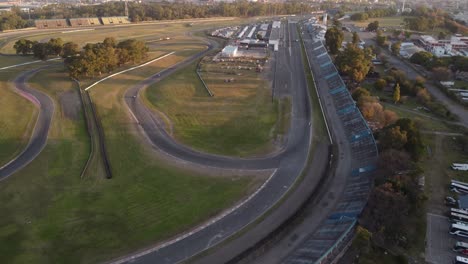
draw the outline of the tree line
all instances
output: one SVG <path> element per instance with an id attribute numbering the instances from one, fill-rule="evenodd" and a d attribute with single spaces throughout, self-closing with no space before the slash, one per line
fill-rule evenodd
<path id="1" fill-rule="evenodd" d="M 396 10 L 392 8 L 378 9 L 371 9 L 365 8 L 368 9 L 364 12 L 362 12 L 356 13 L 350 16 L 350 19 L 354 21 L 364 21 L 370 18 L 375 18 L 389 16 L 393 16 L 397 14 Z"/>
<path id="2" fill-rule="evenodd" d="M 142 3 L 128 2 L 129 13 L 129 17 L 132 22 L 159 20 L 186 19 L 193 18 L 224 17 L 230 16 L 241 17 L 245 17 L 275 15 L 298 14 L 305 12 L 309 12 L 317 9 L 308 4 L 296 1 L 290 1 L 282 3 L 269 3 L 249 2 L 244 0 L 228 3 L 224 2 L 220 2 L 209 5 L 200 5 L 192 3 L 171 3 L 167 2 L 157 3 Z M 50 19 L 54 18 L 61 19 L 68 18 L 91 17 L 122 16 L 125 12 L 124 2 L 111 2 L 99 5 L 79 6 L 64 4 L 54 4 L 35 9 L 32 13 L 21 12 L 19 8 L 13 8 L 11 12 L 0 15 L 0 30 L 18 29 L 33 25 L 32 19 Z"/>
<path id="3" fill-rule="evenodd" d="M 79 48 L 78 44 L 71 42 L 64 43 L 61 38 L 51 38 L 49 41 L 44 43 L 23 39 L 18 40 L 14 45 L 17 54 L 33 54 L 34 57 L 45 60 L 51 56 L 60 56 L 64 58 L 64 62 L 70 76 L 77 79 L 85 77 L 92 77 L 100 75 L 104 73 L 108 73 L 125 64 L 131 63 L 132 64 L 138 63 L 147 58 L 148 48 L 144 42 L 134 39 L 130 39 L 118 42 L 113 38 L 105 38 L 103 42 L 91 44 L 86 44 L 83 48 Z"/>
<path id="4" fill-rule="evenodd" d="M 451 18 L 449 14 L 442 10 L 437 8 L 431 9 L 424 6 L 419 6 L 408 13 L 407 12 L 408 17 L 404 19 L 404 21 L 406 28 L 416 31 L 424 31 L 433 30 L 437 28 L 441 27 L 446 29 L 452 33 L 459 33 L 464 34 L 468 33 L 468 29 L 466 26 Z"/>

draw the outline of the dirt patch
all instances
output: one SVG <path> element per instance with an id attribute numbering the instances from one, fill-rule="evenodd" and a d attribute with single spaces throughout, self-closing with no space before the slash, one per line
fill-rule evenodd
<path id="1" fill-rule="evenodd" d="M 80 118 L 81 106 L 80 96 L 78 90 L 74 89 L 61 93 L 59 98 L 62 110 L 63 115 L 67 118 L 73 120 L 77 120 Z"/>

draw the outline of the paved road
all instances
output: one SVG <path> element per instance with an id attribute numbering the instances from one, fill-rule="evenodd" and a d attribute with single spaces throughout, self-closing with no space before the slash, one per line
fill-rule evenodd
<path id="1" fill-rule="evenodd" d="M 24 72 L 14 80 L 14 84 L 18 93 L 30 101 L 39 108 L 39 113 L 32 135 L 28 144 L 24 150 L 20 154 L 7 164 L 0 168 L 0 180 L 4 179 L 16 172 L 28 164 L 42 151 L 45 146 L 47 141 L 48 133 L 54 111 L 54 104 L 51 98 L 47 95 L 31 88 L 26 83 L 26 81 L 35 74 L 45 68 L 43 67 L 33 70 Z"/>
<path id="2" fill-rule="evenodd" d="M 126 95 L 126 102 L 139 121 L 143 129 L 156 147 L 161 149 L 178 158 L 206 165 L 228 168 L 239 166 L 239 168 L 259 169 L 277 167 L 276 172 L 261 190 L 250 200 L 239 208 L 216 222 L 209 224 L 203 229 L 180 238 L 152 248 L 141 253 L 128 256 L 116 262 L 147 263 L 178 263 L 215 245 L 237 232 L 260 216 L 280 199 L 293 184 L 302 171 L 307 160 L 311 136 L 310 117 L 310 103 L 302 61 L 299 43 L 295 42 L 292 46 L 281 50 L 286 53 L 280 56 L 281 79 L 286 81 L 291 89 L 292 99 L 291 131 L 288 135 L 288 142 L 285 150 L 276 156 L 250 160 L 228 158 L 202 153 L 195 153 L 183 146 L 178 145 L 174 142 L 169 140 L 153 116 L 139 101 L 132 98 L 137 95 L 139 90 L 150 84 L 154 83 L 186 64 L 181 64 L 154 75 L 135 87 L 131 88 Z M 297 34 L 295 25 L 290 26 L 293 37 Z M 292 57 L 288 55 L 291 50 Z M 290 41 L 288 35 L 286 41 Z"/>
<path id="3" fill-rule="evenodd" d="M 425 86 L 428 90 L 432 96 L 445 105 L 451 112 L 459 117 L 459 123 L 465 127 L 468 127 L 468 109 L 467 109 L 454 100 L 450 98 L 445 94 L 437 87 L 429 81 L 425 82 Z M 405 72 L 409 78 L 414 80 L 418 76 L 422 75 L 419 73 L 406 63 L 401 60 L 401 59 L 391 55 L 389 51 L 385 49 L 381 49 L 387 54 L 388 61 L 390 65 Z M 362 40 L 363 40 L 368 44 L 376 45 L 374 38 L 375 38 L 375 33 L 363 32 L 359 34 Z"/>

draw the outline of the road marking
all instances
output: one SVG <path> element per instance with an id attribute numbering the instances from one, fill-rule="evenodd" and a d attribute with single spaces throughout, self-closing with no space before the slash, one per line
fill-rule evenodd
<path id="1" fill-rule="evenodd" d="M 63 59 L 61 58 L 53 58 L 55 59 L 44 60 L 46 61 L 40 60 L 39 60 L 17 64 L 13 65 L 0 68 L 0 70 L 10 69 L 11 68 L 27 65 L 41 62 L 49 61 L 53 61 Z"/>
<path id="2" fill-rule="evenodd" d="M 84 90 L 86 91 L 93 87 L 94 86 L 106 80 L 118 75 L 135 69 L 146 66 L 147 65 L 159 60 L 171 55 L 175 53 L 175 51 L 174 51 L 167 54 L 152 60 L 137 66 L 121 71 L 110 75 L 98 81 L 97 81 L 86 88 Z"/>
<path id="3" fill-rule="evenodd" d="M 149 249 L 118 260 L 111 262 L 115 264 L 125 263 L 136 258 L 149 254 L 171 245 L 192 235 L 195 233 L 199 232 L 222 219 L 226 216 L 235 211 L 255 197 L 270 181 L 276 173 L 278 169 L 275 169 L 269 177 L 257 190 L 244 200 L 238 204 L 204 224 L 187 233 L 181 235 L 176 238 Z"/>
<path id="4" fill-rule="evenodd" d="M 440 218 L 447 219 L 449 218 L 443 215 L 434 214 L 430 213 L 427 213 L 427 215 Z"/>

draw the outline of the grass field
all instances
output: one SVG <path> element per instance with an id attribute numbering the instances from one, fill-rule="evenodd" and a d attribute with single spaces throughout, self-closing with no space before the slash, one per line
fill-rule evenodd
<path id="1" fill-rule="evenodd" d="M 35 60 L 32 56 L 12 56 L 0 55 L 0 68 L 17 64 L 28 62 Z"/>
<path id="2" fill-rule="evenodd" d="M 270 140 L 273 136 L 273 128 L 277 119 L 278 104 L 271 101 L 271 91 L 267 88 L 266 83 L 256 71 L 240 70 L 234 71 L 242 76 L 227 74 L 220 69 L 220 64 L 211 63 L 207 59 L 202 65 L 202 76 L 210 90 L 214 93 L 214 97 L 210 97 L 196 74 L 197 63 L 179 71 L 169 78 L 146 89 L 146 95 L 149 101 L 159 110 L 163 112 L 171 119 L 174 129 L 174 137 L 181 142 L 202 151 L 228 155 L 245 156 L 270 151 L 272 147 Z M 228 78 L 234 78 L 233 82 L 224 82 Z"/>
<path id="3" fill-rule="evenodd" d="M 394 16 L 390 17 L 372 18 L 370 18 L 365 21 L 349 21 L 349 22 L 354 24 L 359 27 L 367 27 L 368 24 L 374 21 L 378 21 L 379 23 L 379 27 L 392 28 L 404 28 L 404 16 Z"/>
<path id="4" fill-rule="evenodd" d="M 154 39 L 173 33 L 174 37 L 168 41 L 148 43 L 151 49 L 150 59 L 172 51 L 177 53 L 149 66 L 117 76 L 94 87 L 90 92 L 103 124 L 113 175 L 111 180 L 104 179 L 98 155 L 92 160 L 89 172 L 81 179 L 80 174 L 89 155 L 90 145 L 82 109 L 75 104 L 79 102 L 76 83 L 71 82 L 61 66 L 48 69 L 34 76 L 30 81 L 33 86 L 51 96 L 55 103 L 55 112 L 47 146 L 37 158 L 22 170 L 0 184 L 0 199 L 8 202 L 0 203 L 2 214 L 0 221 L 0 263 L 96 263 L 114 258 L 171 237 L 217 214 L 249 193 L 261 184 L 263 175 L 249 176 L 228 175 L 218 176 L 213 172 L 207 173 L 190 171 L 186 169 L 169 165 L 148 146 L 144 146 L 125 107 L 123 96 L 126 89 L 147 77 L 205 48 L 206 44 L 185 34 L 186 25 L 163 26 L 160 31 L 153 26 L 145 26 L 119 32 L 115 29 L 100 32 L 73 34 L 64 40 L 75 40 L 81 43 L 92 41 L 102 41 L 104 37 Z M 0 101 L 2 108 L 0 115 L 1 129 L 0 134 L 1 162 L 20 149 L 25 139 L 14 146 L 7 146 L 14 138 L 27 132 L 27 121 L 25 113 L 32 114 L 34 110 L 27 102 L 7 89 L 6 79 L 13 77 L 12 71 L 0 72 Z M 8 65 L 19 63 L 24 57 L 9 57 Z M 192 29 L 214 27 L 212 22 L 192 27 Z M 84 87 L 98 78 L 81 80 Z M 14 41 L 10 38 L 10 42 L 2 51 L 8 50 Z M 34 38 L 44 40 L 45 36 L 41 35 Z M 57 37 L 62 35 L 51 34 L 47 37 Z M 18 72 L 26 67 L 18 67 Z"/>
<path id="5" fill-rule="evenodd" d="M 1 107 L 0 116 L 0 167 L 9 161 L 22 151 L 29 140 L 30 134 L 35 123 L 38 111 L 34 106 L 34 105 L 13 91 L 13 86 L 7 81 L 13 79 L 18 70 L 7 70 L 5 71 L 0 71 L 0 103 Z"/>
<path id="6" fill-rule="evenodd" d="M 172 59 L 140 72 L 119 76 L 93 88 L 92 93 L 104 126 L 114 175 L 113 180 L 106 180 L 99 176 L 80 179 L 80 173 L 89 153 L 89 143 L 81 110 L 74 120 L 68 117 L 60 99 L 62 95 L 77 88 L 60 69 L 47 70 L 31 79 L 34 86 L 48 93 L 56 101 L 56 111 L 47 147 L 30 165 L 0 185 L 0 198 L 9 202 L 0 204 L 0 209 L 4 213 L 0 221 L 0 263 L 92 263 L 115 257 L 176 234 L 213 215 L 230 205 L 259 184 L 259 179 L 246 177 L 221 177 L 205 176 L 172 167 L 153 157 L 135 136 L 130 127 L 128 115 L 124 107 L 123 94 L 128 86 L 135 83 L 151 71 L 158 71 L 163 65 L 173 63 Z"/>
<path id="7" fill-rule="evenodd" d="M 73 41 L 81 45 L 88 43 L 100 42 L 106 37 L 115 37 L 118 41 L 133 38 L 153 42 L 162 38 L 169 37 L 173 40 L 183 39 L 188 37 L 185 33 L 189 31 L 196 31 L 240 23 L 247 23 L 243 20 L 236 19 L 231 21 L 222 21 L 202 22 L 196 23 L 190 26 L 185 22 L 170 24 L 144 24 L 129 26 L 121 26 L 97 28 L 95 30 L 80 32 L 61 33 L 61 31 L 55 32 L 43 32 L 33 31 L 27 32 L 24 36 L 4 37 L 0 37 L 0 52 L 7 54 L 15 54 L 13 46 L 16 41 L 22 38 L 39 41 L 46 41 L 51 38 L 61 38 L 65 41 Z M 64 31 L 69 31 L 74 29 L 64 29 Z M 159 43 L 168 42 L 164 40 Z"/>

